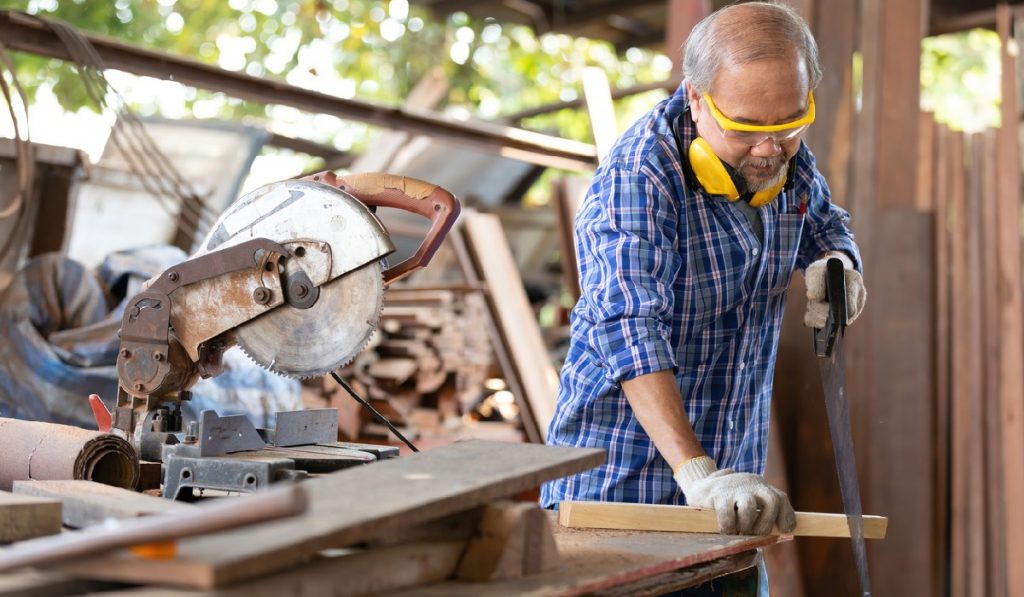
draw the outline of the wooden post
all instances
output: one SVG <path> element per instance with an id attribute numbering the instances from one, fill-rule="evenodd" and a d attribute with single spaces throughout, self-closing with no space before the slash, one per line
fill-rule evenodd
<path id="1" fill-rule="evenodd" d="M 672 60 L 674 73 L 680 73 L 682 69 L 681 65 L 683 46 L 689 34 L 697 23 L 712 12 L 711 0 L 668 0 L 666 6 L 666 25 L 665 54 Z"/>
<path id="2" fill-rule="evenodd" d="M 1020 215 L 1019 108 L 1017 93 L 1017 60 L 1009 51 L 1012 11 L 1006 3 L 997 6 L 997 27 L 1001 38 L 1002 74 L 1002 126 L 998 132 L 997 161 L 997 195 L 999 219 L 998 240 L 998 275 L 1000 279 L 998 314 L 1002 343 L 999 359 L 999 397 L 1002 427 L 1004 494 L 1002 501 L 1005 511 L 1005 550 L 1007 573 L 1005 594 L 1014 595 L 1024 594 L 1024 568 L 1020 564 L 1024 559 L 1024 512 L 1017 506 L 1024 492 L 1024 384 L 1020 374 L 1024 357 L 1022 312 Z"/>

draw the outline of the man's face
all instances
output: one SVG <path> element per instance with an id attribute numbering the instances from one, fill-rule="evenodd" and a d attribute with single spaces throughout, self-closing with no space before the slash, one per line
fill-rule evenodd
<path id="1" fill-rule="evenodd" d="M 707 94 L 720 113 L 730 120 L 740 123 L 756 125 L 772 125 L 791 122 L 800 119 L 807 113 L 809 92 L 808 74 L 803 60 L 795 54 L 792 59 L 771 59 L 740 65 L 726 64 L 719 71 Z M 749 191 L 756 192 L 773 186 L 785 177 L 788 160 L 798 151 L 802 134 L 798 134 L 785 141 L 773 136 L 751 146 L 750 141 L 738 140 L 725 131 L 713 116 L 712 110 L 699 91 L 690 86 L 688 91 L 692 114 L 699 135 L 705 139 L 718 157 L 736 169 L 747 183 Z"/>

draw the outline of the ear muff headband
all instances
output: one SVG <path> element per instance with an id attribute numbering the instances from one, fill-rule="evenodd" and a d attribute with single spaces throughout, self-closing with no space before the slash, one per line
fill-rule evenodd
<path id="1" fill-rule="evenodd" d="M 714 152 L 705 139 L 697 136 L 689 146 L 688 155 L 690 166 L 700 184 L 708 194 L 723 196 L 732 202 L 739 199 L 740 195 L 731 177 L 720 159 Z M 775 199 L 786 183 L 788 177 L 785 177 L 774 186 L 755 193 L 750 201 L 750 205 L 756 208 L 766 205 Z"/>

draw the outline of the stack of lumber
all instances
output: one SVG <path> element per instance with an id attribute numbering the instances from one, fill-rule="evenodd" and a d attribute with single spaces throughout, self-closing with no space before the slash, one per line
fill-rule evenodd
<path id="1" fill-rule="evenodd" d="M 484 384 L 493 366 L 493 352 L 484 321 L 486 305 L 481 295 L 450 289 L 391 288 L 386 294 L 380 327 L 368 347 L 340 373 L 376 409 L 411 437 L 434 437 L 456 431 L 462 426 L 462 416 L 472 410 L 485 392 Z M 356 404 L 343 389 L 328 381 L 322 388 L 330 406 L 339 409 L 339 429 L 343 439 L 366 441 L 387 437 L 387 430 Z"/>

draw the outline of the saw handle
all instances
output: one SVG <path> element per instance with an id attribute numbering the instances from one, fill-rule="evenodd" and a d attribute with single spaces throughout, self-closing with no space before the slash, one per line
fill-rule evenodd
<path id="1" fill-rule="evenodd" d="M 431 227 L 420 246 L 412 256 L 384 272 L 384 283 L 388 284 L 403 277 L 416 270 L 426 266 L 444 239 L 460 212 L 460 204 L 452 194 L 439 186 L 409 177 L 379 173 L 368 173 L 339 176 L 330 171 L 324 171 L 303 178 L 332 186 L 348 193 L 369 207 L 398 208 L 431 219 Z"/>
<path id="2" fill-rule="evenodd" d="M 842 260 L 833 257 L 827 260 L 825 277 L 826 291 L 826 297 L 829 307 L 829 314 L 824 328 L 813 330 L 813 334 L 816 356 L 821 357 L 831 357 L 835 344 L 836 338 L 841 335 L 847 324 L 847 300 L 845 280 L 845 267 Z"/>

